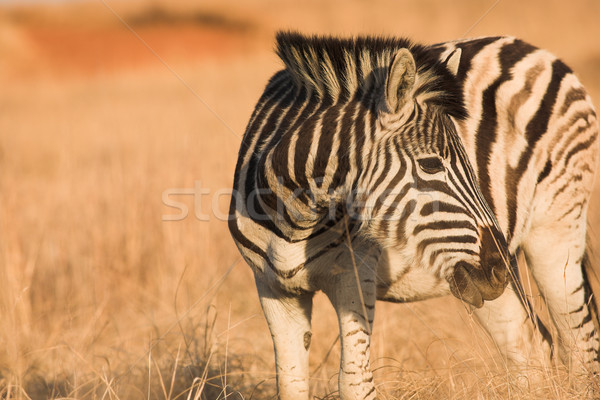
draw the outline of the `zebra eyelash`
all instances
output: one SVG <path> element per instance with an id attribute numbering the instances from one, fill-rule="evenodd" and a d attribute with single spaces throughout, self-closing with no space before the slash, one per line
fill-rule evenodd
<path id="1" fill-rule="evenodd" d="M 418 159 L 417 162 L 421 170 L 426 173 L 431 174 L 435 174 L 446 170 L 440 157 L 434 156 L 430 156 L 432 157 L 427 157 Z"/>

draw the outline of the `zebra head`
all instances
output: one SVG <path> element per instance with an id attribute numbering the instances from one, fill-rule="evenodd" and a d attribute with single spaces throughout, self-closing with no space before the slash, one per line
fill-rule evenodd
<path id="1" fill-rule="evenodd" d="M 432 272 L 441 280 L 446 280 L 452 293 L 457 297 L 477 307 L 481 307 L 484 300 L 492 300 L 500 296 L 506 286 L 509 268 L 507 244 L 494 215 L 481 193 L 477 180 L 457 131 L 456 123 L 467 116 L 452 72 L 456 72 L 460 58 L 460 49 L 451 55 L 446 63 L 427 67 L 417 67 L 412 53 L 407 49 L 399 49 L 392 59 L 384 84 L 380 86 L 376 109 L 377 119 L 372 168 L 362 173 L 360 186 L 370 195 L 363 196 L 367 230 L 379 243 L 400 253 L 406 263 L 405 268 L 422 268 Z"/>

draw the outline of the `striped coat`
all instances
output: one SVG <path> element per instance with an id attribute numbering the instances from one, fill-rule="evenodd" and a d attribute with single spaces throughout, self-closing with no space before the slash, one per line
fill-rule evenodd
<path id="1" fill-rule="evenodd" d="M 274 340 L 280 398 L 308 397 L 308 351 L 311 339 L 310 316 L 313 292 L 321 290 L 327 294 L 338 314 L 342 344 L 340 392 L 343 399 L 376 397 L 369 365 L 369 341 L 376 300 L 412 301 L 451 293 L 478 308 L 474 311 L 508 358 L 524 363 L 523 339 L 535 336 L 527 301 L 517 295 L 522 290 L 514 272 L 516 252 L 523 251 L 557 328 L 559 356 L 579 372 L 597 368 L 599 347 L 596 310 L 587 276 L 585 237 L 587 208 L 598 154 L 598 126 L 591 100 L 569 68 L 551 54 L 511 37 L 471 39 L 421 47 L 403 39 L 306 37 L 293 33 L 278 34 L 278 52 L 286 67 L 270 80 L 248 124 L 238 158 L 230 214 L 230 231 L 244 258 L 253 269 L 261 303 Z M 509 279 L 517 291 L 503 291 Z"/>

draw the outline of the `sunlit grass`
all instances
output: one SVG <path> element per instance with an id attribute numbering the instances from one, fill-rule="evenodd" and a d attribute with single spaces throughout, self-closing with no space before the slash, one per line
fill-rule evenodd
<path id="1" fill-rule="evenodd" d="M 347 19 L 327 17 L 337 3 L 298 8 L 291 3 L 275 6 L 260 2 L 254 7 L 241 5 L 230 12 L 252 19 L 254 50 L 211 57 L 164 56 L 169 69 L 151 55 L 143 64 L 118 63 L 90 71 L 75 64 L 68 74 L 53 70 L 56 66 L 15 21 L 0 27 L 0 349 L 0 399 L 80 398 L 85 399 L 266 399 L 276 396 L 271 339 L 258 303 L 252 275 L 235 248 L 221 215 L 227 212 L 228 198 L 217 194 L 231 186 L 240 139 L 254 105 L 267 80 L 279 66 L 271 51 L 272 28 L 298 26 L 311 31 L 408 33 L 420 40 L 450 39 L 461 33 L 480 13 L 474 4 L 464 16 L 444 5 L 409 3 L 412 18 L 403 17 L 406 29 L 394 29 L 402 6 L 378 3 L 378 7 L 393 7 L 394 13 L 360 13 L 362 4 L 351 2 Z M 568 399 L 580 397 L 586 383 L 598 390 L 598 381 L 568 375 L 560 366 L 541 364 L 532 350 L 531 365 L 521 372 L 503 362 L 492 343 L 458 300 L 446 298 L 406 305 L 378 304 L 371 350 L 377 386 L 381 399 Z M 335 315 L 324 296 L 316 295 L 311 354 L 311 392 L 319 399 L 337 398 L 337 368 L 339 360 Z M 162 217 L 179 212 L 163 204 L 163 192 L 175 188 L 171 199 L 185 204 L 189 215 L 181 221 L 164 221 Z M 500 29 L 513 3 L 492 13 L 485 29 Z M 581 54 L 570 46 L 567 53 L 586 71 L 596 71 L 584 61 L 596 57 L 582 47 Z M 46 13 L 35 22 L 75 17 L 63 11 Z M 198 185 L 209 192 L 197 201 L 185 191 Z M 592 203 L 591 227 L 600 226 L 600 209 Z M 598 82 L 583 79 L 593 95 L 600 92 Z M 419 29 L 418 22 L 425 14 L 435 23 Z M 132 14 L 136 4 L 114 8 Z M 113 19 L 94 18 L 96 27 Z M 225 11 L 213 2 L 209 9 Z M 442 11 L 454 16 L 449 21 Z M 81 23 L 67 25 L 79 29 Z"/>

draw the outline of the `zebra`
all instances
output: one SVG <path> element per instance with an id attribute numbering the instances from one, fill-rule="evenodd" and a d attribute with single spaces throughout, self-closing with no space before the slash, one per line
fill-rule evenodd
<path id="1" fill-rule="evenodd" d="M 586 216 L 598 155 L 598 125 L 591 99 L 570 69 L 553 55 L 512 37 L 488 37 L 421 46 L 403 38 L 306 36 L 296 32 L 278 32 L 276 50 L 285 67 L 270 79 L 249 121 L 238 155 L 228 226 L 237 247 L 253 271 L 260 300 L 274 344 L 279 399 L 307 399 L 309 395 L 308 358 L 311 339 L 311 309 L 314 292 L 324 291 L 338 315 L 341 346 L 339 389 L 341 399 L 372 399 L 377 397 L 370 365 L 370 341 L 376 301 L 408 302 L 451 294 L 469 304 L 507 359 L 519 363 L 527 361 L 521 345 L 542 336 L 550 348 L 551 337 L 532 312 L 518 277 L 516 257 L 522 251 L 548 308 L 558 334 L 555 341 L 560 359 L 578 373 L 597 369 L 599 360 L 598 317 L 588 277 L 591 266 L 586 250 Z"/>

